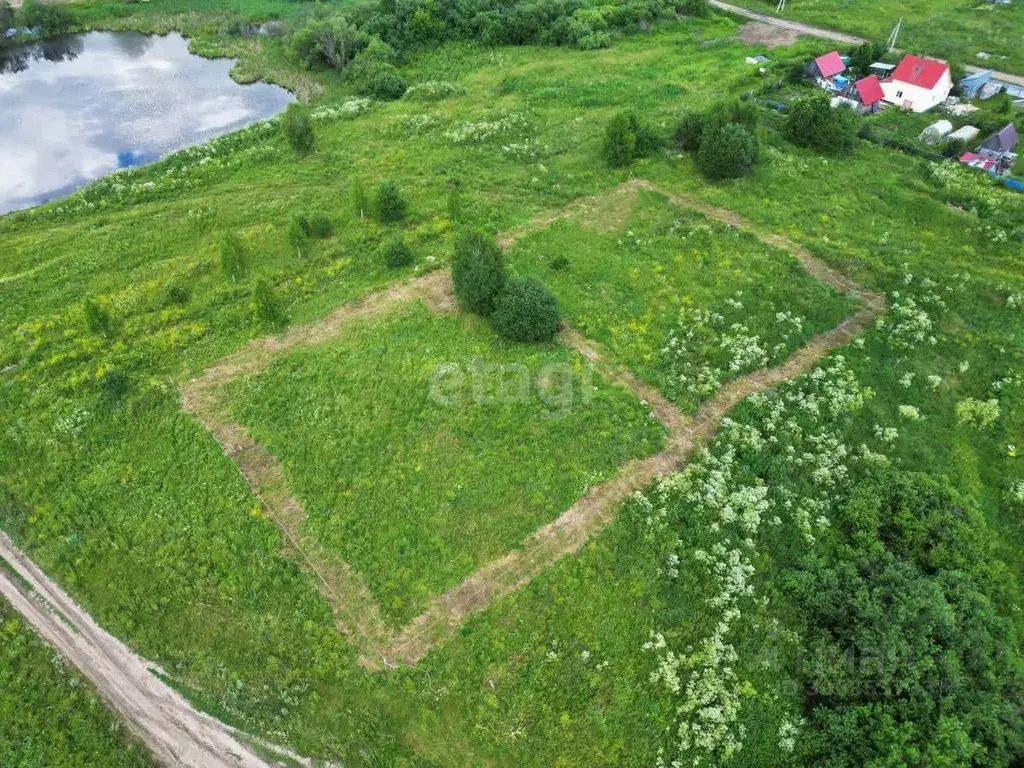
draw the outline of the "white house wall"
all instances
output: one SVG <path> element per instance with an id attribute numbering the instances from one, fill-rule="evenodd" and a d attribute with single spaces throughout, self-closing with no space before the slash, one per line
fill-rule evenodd
<path id="1" fill-rule="evenodd" d="M 911 84 L 895 81 L 881 83 L 885 101 L 901 107 L 908 103 L 911 110 L 918 113 L 927 111 L 944 102 L 952 89 L 952 83 L 948 69 L 933 89 L 929 90 Z M 902 91 L 902 96 L 896 95 Z"/>

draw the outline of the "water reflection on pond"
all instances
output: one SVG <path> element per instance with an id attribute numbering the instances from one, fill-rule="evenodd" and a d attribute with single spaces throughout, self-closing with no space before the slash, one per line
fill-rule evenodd
<path id="1" fill-rule="evenodd" d="M 0 133 L 0 214 L 64 196 L 85 184 L 119 168 L 153 161 L 173 150 L 201 142 L 280 112 L 292 98 L 283 88 L 262 83 L 240 86 L 227 76 L 233 61 L 205 59 L 188 53 L 186 40 L 175 34 L 160 37 L 128 32 L 94 33 L 52 39 L 28 46 L 0 49 L 0 112 L 3 116 L 3 129 Z"/>

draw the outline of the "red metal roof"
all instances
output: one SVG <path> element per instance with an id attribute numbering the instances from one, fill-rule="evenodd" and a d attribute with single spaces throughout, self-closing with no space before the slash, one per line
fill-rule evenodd
<path id="1" fill-rule="evenodd" d="M 822 77 L 831 77 L 844 71 L 846 67 L 837 51 L 834 51 L 816 58 L 815 63 Z"/>
<path id="2" fill-rule="evenodd" d="M 971 152 L 967 152 L 959 158 L 959 162 L 970 167 L 988 171 L 996 165 L 996 161 Z"/>
<path id="3" fill-rule="evenodd" d="M 939 61 L 917 57 L 912 55 L 905 55 L 892 74 L 892 80 L 910 84 L 930 90 L 939 82 L 944 73 L 948 71 L 948 65 Z"/>
<path id="4" fill-rule="evenodd" d="M 855 86 L 860 100 L 866 107 L 884 99 L 884 94 L 879 81 L 876 75 L 871 75 L 856 81 Z"/>

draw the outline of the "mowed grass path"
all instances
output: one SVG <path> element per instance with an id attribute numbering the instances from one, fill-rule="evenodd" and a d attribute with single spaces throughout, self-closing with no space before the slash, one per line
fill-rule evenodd
<path id="1" fill-rule="evenodd" d="M 688 394 L 675 381 L 664 349 L 672 329 L 687 330 L 678 323 L 682 308 L 717 311 L 730 323 L 742 323 L 759 336 L 770 353 L 769 362 L 776 365 L 815 334 L 835 326 L 856 309 L 855 302 L 811 277 L 792 254 L 762 243 L 755 236 L 675 205 L 658 193 L 641 189 L 635 198 L 622 194 L 609 195 L 578 217 L 562 220 L 517 242 L 509 254 L 516 268 L 550 283 L 571 322 L 589 337 L 604 343 L 618 361 L 691 412 L 705 399 Z M 778 312 L 789 312 L 803 319 L 801 330 L 777 319 Z M 726 381 L 746 371 L 736 371 L 726 375 Z"/>
<path id="2" fill-rule="evenodd" d="M 336 340 L 281 357 L 267 371 L 224 387 L 233 415 L 281 460 L 293 491 L 306 506 L 308 530 L 362 573 L 387 618 L 401 626 L 423 609 L 426 600 L 514 546 L 536 527 L 555 518 L 595 483 L 608 478 L 630 458 L 651 454 L 661 448 L 665 431 L 644 406 L 625 391 L 604 382 L 575 353 L 557 344 L 521 345 L 504 342 L 479 318 L 454 315 L 435 316 L 420 304 L 389 318 L 361 323 Z"/>

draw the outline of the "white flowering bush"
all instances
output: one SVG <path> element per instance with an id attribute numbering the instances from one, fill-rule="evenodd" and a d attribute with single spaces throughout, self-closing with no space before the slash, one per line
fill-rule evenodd
<path id="1" fill-rule="evenodd" d="M 997 399 L 990 399 L 986 401 L 981 401 L 974 398 L 967 398 L 957 402 L 955 406 L 955 414 L 956 420 L 959 425 L 975 427 L 980 429 L 991 427 L 1000 415 L 999 403 Z"/>
<path id="2" fill-rule="evenodd" d="M 514 111 L 503 111 L 496 119 L 471 121 L 459 124 L 444 133 L 445 140 L 451 144 L 460 145 L 484 143 L 500 137 L 524 135 L 532 129 L 530 121 L 521 113 Z"/>
<path id="3" fill-rule="evenodd" d="M 465 94 L 465 88 L 449 81 L 427 81 L 407 88 L 402 98 L 409 101 L 434 101 Z"/>

